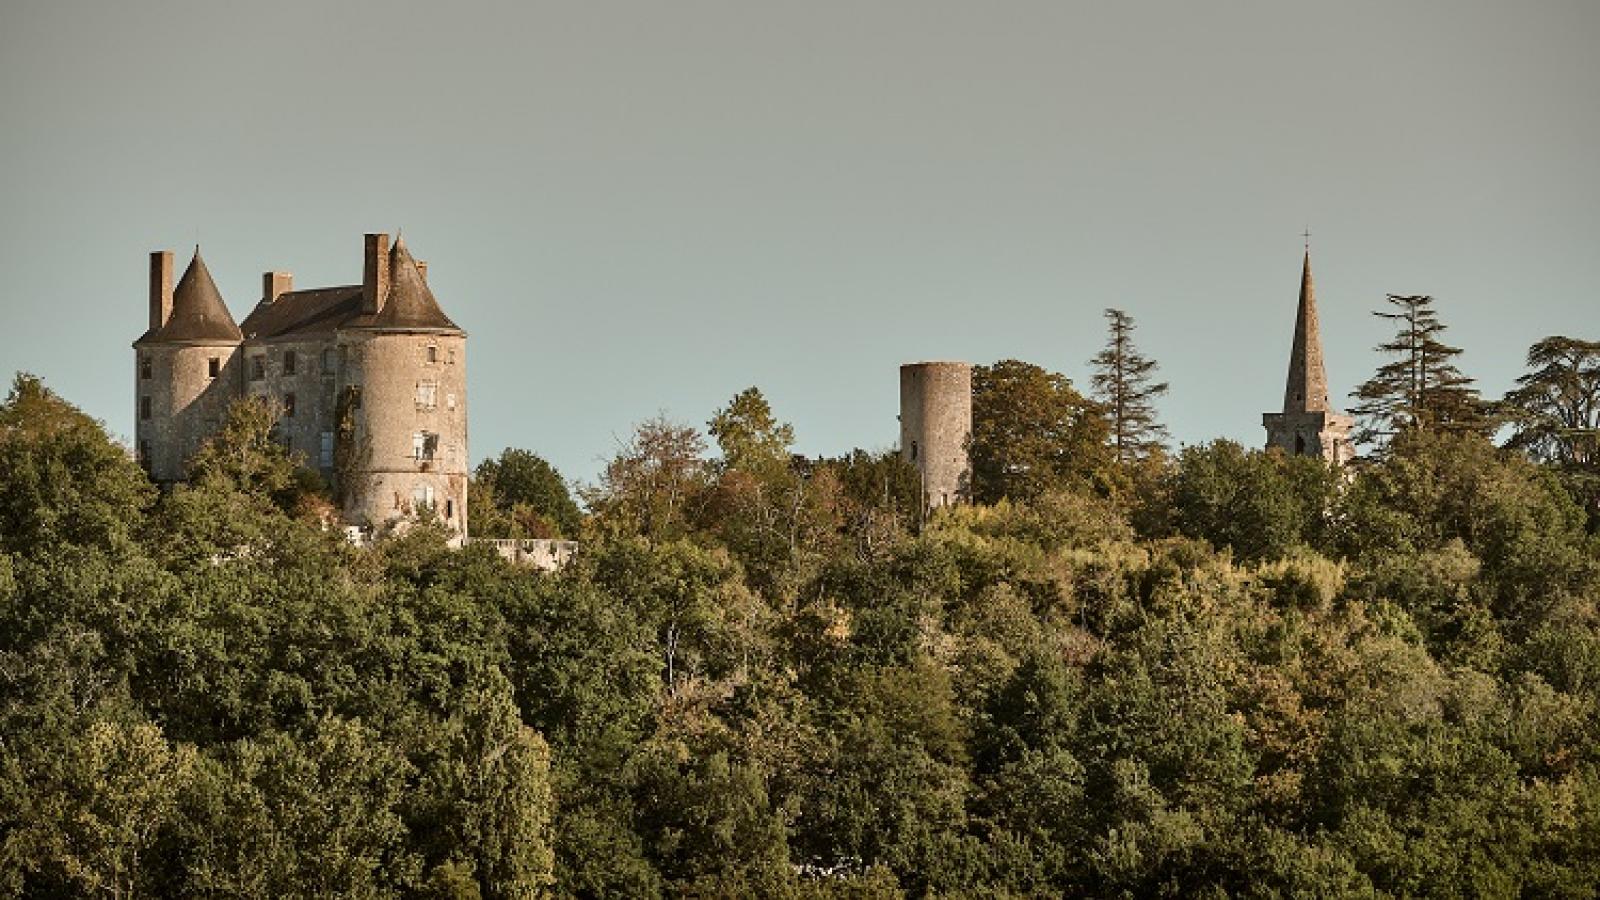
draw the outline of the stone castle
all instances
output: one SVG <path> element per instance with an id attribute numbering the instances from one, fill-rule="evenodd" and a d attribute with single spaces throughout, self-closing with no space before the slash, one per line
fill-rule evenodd
<path id="1" fill-rule="evenodd" d="M 362 282 L 346 286 L 295 290 L 288 272 L 266 272 L 260 301 L 242 323 L 235 323 L 198 250 L 174 289 L 171 251 L 150 254 L 149 329 L 136 340 L 136 453 L 153 480 L 166 485 L 184 479 L 187 460 L 222 426 L 230 403 L 254 396 L 274 403 L 281 414 L 275 432 L 287 450 L 330 480 L 345 524 L 368 530 L 429 512 L 461 539 L 467 534 L 467 452 L 466 333 L 445 315 L 428 285 L 426 264 L 414 259 L 400 239 L 391 246 L 387 234 L 365 235 Z"/>

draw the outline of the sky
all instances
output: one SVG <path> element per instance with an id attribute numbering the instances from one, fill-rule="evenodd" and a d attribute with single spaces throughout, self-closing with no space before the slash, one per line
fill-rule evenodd
<path id="1" fill-rule="evenodd" d="M 475 461 L 511 445 L 541 453 L 572 479 L 591 480 L 636 423 L 659 413 L 700 426 L 742 388 L 758 385 L 809 455 L 894 446 L 900 363 L 925 359 L 1028 360 L 1087 384 L 1108 306 L 1127 310 L 1171 389 L 1159 409 L 1176 442 L 1264 441 L 1260 413 L 1280 408 L 1306 228 L 1310 238 L 1330 384 L 1336 405 L 1383 360 L 1371 349 L 1391 333 L 1372 313 L 1389 293 L 1431 293 L 1465 371 L 1496 397 L 1521 373 L 1525 348 L 1547 334 L 1600 337 L 1600 2 L 1572 2 L 862 2 L 299 2 L 0 0 L 0 371 L 29 370 L 123 437 L 134 430 L 133 340 L 145 329 L 147 252 L 173 248 L 183 266 L 197 241 L 236 319 L 258 300 L 263 270 L 292 270 L 299 288 L 360 282 L 363 232 L 403 230 L 447 313 L 468 331 L 470 450 Z"/>

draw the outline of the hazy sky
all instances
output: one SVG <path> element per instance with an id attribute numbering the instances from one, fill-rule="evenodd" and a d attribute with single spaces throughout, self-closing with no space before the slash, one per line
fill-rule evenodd
<path id="1" fill-rule="evenodd" d="M 1029 359 L 1085 383 L 1108 305 L 1135 315 L 1138 340 L 1173 384 L 1161 410 L 1176 439 L 1263 441 L 1260 413 L 1280 406 L 1305 226 L 1309 225 L 1334 400 L 1370 374 L 1386 327 L 1369 314 L 1388 292 L 1434 294 L 1467 371 L 1496 397 L 1520 371 L 1525 347 L 1551 332 L 1600 338 L 1600 3 L 1343 3 L 663 2 L 626 3 L 0 2 L 0 370 L 29 369 L 123 436 L 133 431 L 132 340 L 146 327 L 146 253 L 173 247 L 184 264 L 196 239 L 238 319 L 258 300 L 262 270 L 291 269 L 302 288 L 360 281 L 362 232 L 402 228 L 448 313 L 469 332 L 471 450 L 475 460 L 512 444 L 544 454 L 570 477 L 589 478 L 635 422 L 659 412 L 700 425 L 742 387 L 759 385 L 812 455 L 894 442 L 898 363 L 925 358 Z"/>

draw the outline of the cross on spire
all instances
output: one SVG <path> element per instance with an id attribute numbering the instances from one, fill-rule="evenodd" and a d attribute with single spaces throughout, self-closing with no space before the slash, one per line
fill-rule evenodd
<path id="1" fill-rule="evenodd" d="M 1309 230 L 1309 225 L 1303 232 L 1304 243 L 1304 247 L 1307 252 L 1309 251 L 1309 240 L 1311 233 Z"/>

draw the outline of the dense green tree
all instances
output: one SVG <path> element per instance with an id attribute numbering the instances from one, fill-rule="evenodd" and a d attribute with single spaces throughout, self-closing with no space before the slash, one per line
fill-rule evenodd
<path id="1" fill-rule="evenodd" d="M 505 448 L 498 457 L 484 460 L 475 470 L 469 504 L 473 516 L 472 530 L 475 535 L 490 537 L 576 538 L 581 524 L 581 513 L 560 473 L 544 459 L 526 450 Z"/>
<path id="2" fill-rule="evenodd" d="M 1183 534 L 1208 540 L 1217 546 L 1230 548 L 1243 559 L 1253 560 L 1279 558 L 1298 545 L 1325 546 L 1338 480 L 1336 472 L 1320 459 L 1245 449 L 1232 441 L 1219 440 L 1184 449 L 1177 459 L 1170 481 L 1171 511 L 1175 527 Z"/>
<path id="3" fill-rule="evenodd" d="M 1017 500 L 1032 499 L 1053 488 L 1092 484 L 1109 467 L 1108 426 L 1100 407 L 1077 392 L 1067 377 L 1018 360 L 1002 360 L 991 365 L 974 367 L 973 380 L 972 486 L 975 499 L 989 504 L 1005 497 Z"/>

